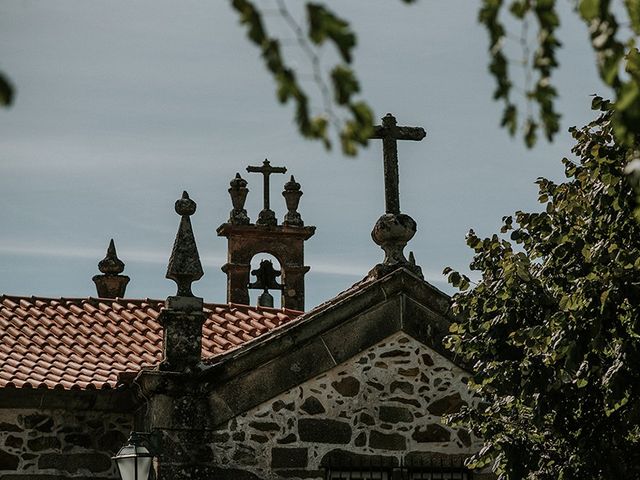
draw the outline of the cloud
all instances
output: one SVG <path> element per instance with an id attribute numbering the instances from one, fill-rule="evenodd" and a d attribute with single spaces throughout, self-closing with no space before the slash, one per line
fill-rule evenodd
<path id="1" fill-rule="evenodd" d="M 13 255 L 35 257 L 41 257 L 91 259 L 96 262 L 104 257 L 105 249 L 80 246 L 54 246 L 34 244 L 30 245 L 5 242 L 0 242 L 0 255 Z M 310 262 L 313 273 L 318 274 L 333 275 L 346 277 L 363 278 L 370 269 L 370 265 L 351 263 L 342 263 L 338 264 L 319 260 Z M 167 264 L 168 260 L 168 255 L 166 251 L 155 251 L 136 249 L 127 249 L 125 253 L 118 255 L 127 263 Z M 226 257 L 218 255 L 201 255 L 202 263 L 208 267 L 216 267 L 226 263 Z M 436 272 L 424 271 L 425 280 L 432 283 L 445 283 L 444 276 Z"/>
<path id="2" fill-rule="evenodd" d="M 92 248 L 77 246 L 70 247 L 62 246 L 22 245 L 4 243 L 0 243 L 0 254 L 7 255 L 37 256 L 44 257 L 58 257 L 88 259 L 92 259 L 97 261 L 103 258 L 105 254 L 105 249 Z M 125 255 L 118 254 L 125 262 L 138 263 L 165 264 L 169 261 L 167 252 L 131 249 L 127 249 Z M 206 265 L 217 265 L 224 262 L 224 258 L 218 256 L 204 255 L 200 258 Z"/>

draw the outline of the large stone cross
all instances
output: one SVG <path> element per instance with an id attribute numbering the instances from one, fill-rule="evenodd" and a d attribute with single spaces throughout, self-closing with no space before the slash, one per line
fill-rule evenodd
<path id="1" fill-rule="evenodd" d="M 277 223 L 274 212 L 270 210 L 270 189 L 269 178 L 272 173 L 286 173 L 286 167 L 272 167 L 267 159 L 265 159 L 262 166 L 248 166 L 246 170 L 250 173 L 263 173 L 263 189 L 264 198 L 263 209 L 259 214 L 258 224 L 269 225 L 274 225 Z"/>
<path id="2" fill-rule="evenodd" d="M 397 126 L 395 117 L 389 113 L 382 120 L 382 125 L 374 126 L 374 134 L 369 138 L 376 139 L 381 139 L 383 143 L 384 176 L 385 190 L 385 203 L 386 213 L 395 214 L 400 214 L 399 187 L 398 158 L 397 149 L 397 140 L 409 140 L 420 141 L 427 135 L 423 128 L 419 127 Z"/>

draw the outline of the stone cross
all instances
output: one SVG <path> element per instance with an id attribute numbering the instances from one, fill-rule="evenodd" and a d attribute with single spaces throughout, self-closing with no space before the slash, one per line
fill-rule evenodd
<path id="1" fill-rule="evenodd" d="M 274 212 L 270 210 L 270 189 L 269 178 L 272 173 L 286 173 L 286 167 L 272 167 L 267 159 L 265 159 L 262 166 L 247 166 L 247 172 L 252 173 L 263 173 L 264 206 L 263 209 L 260 213 L 257 223 L 267 225 L 274 225 L 277 223 Z"/>
<path id="2" fill-rule="evenodd" d="M 399 187 L 398 158 L 397 151 L 397 140 L 408 140 L 421 141 L 426 135 L 425 129 L 418 127 L 397 126 L 395 117 L 389 113 L 382 120 L 382 125 L 374 126 L 374 134 L 369 138 L 376 139 L 381 139 L 383 143 L 384 176 L 385 190 L 385 203 L 386 213 L 395 214 L 400 214 Z"/>

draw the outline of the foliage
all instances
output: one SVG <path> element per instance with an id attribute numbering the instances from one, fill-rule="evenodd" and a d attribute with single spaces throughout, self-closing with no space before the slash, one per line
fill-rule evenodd
<path id="1" fill-rule="evenodd" d="M 489 37 L 490 71 L 496 82 L 494 98 L 504 103 L 502 124 L 513 136 L 518 128 L 518 107 L 512 96 L 514 92 L 510 67 L 514 62 L 509 61 L 505 52 L 511 38 L 522 45 L 522 58 L 519 62 L 525 69 L 524 95 L 528 108 L 532 104 L 538 107 L 537 114 L 530 110 L 524 115 L 523 126 L 525 144 L 530 147 L 536 143 L 538 128 L 542 128 L 547 139 L 552 140 L 559 127 L 559 116 L 553 105 L 557 95 L 551 79 L 553 71 L 558 67 L 556 54 L 561 45 L 557 37 L 560 19 L 556 0 L 483 0 L 479 15 L 480 22 L 486 27 Z M 640 32 L 640 0 L 625 0 L 618 5 L 610 0 L 578 0 L 574 2 L 576 13 L 587 25 L 600 77 L 604 84 L 613 90 L 615 108 L 611 121 L 612 127 L 618 142 L 630 147 L 636 143 L 640 132 L 640 54 L 636 47 L 636 37 Z M 516 23 L 522 25 L 523 35 L 512 35 L 506 27 Z M 531 25 L 535 26 L 534 46 L 531 42 L 527 32 Z M 626 22 L 619 22 L 621 15 Z"/>
<path id="2" fill-rule="evenodd" d="M 570 129 L 576 142 L 573 151 L 580 161 L 563 160 L 568 181 L 560 184 L 539 178 L 539 200 L 545 207 L 540 213 L 519 212 L 503 219 L 502 235 L 481 239 L 471 230 L 466 241 L 475 252 L 471 268 L 482 273 L 480 282 L 470 291 L 470 278 L 446 268 L 450 282 L 461 291 L 454 296 L 454 309 L 459 319 L 452 327 L 446 345 L 475 370 L 470 384 L 486 403 L 476 411 L 466 410 L 450 419 L 467 423 L 478 437 L 485 439 L 484 447 L 472 458 L 471 467 L 493 469 L 501 479 L 605 479 L 640 478 L 640 226 L 633 218 L 634 197 L 631 184 L 625 178 L 624 167 L 634 156 L 634 148 L 619 145 L 613 132 L 617 115 L 608 102 L 596 97 L 593 106 L 601 110 L 598 119 L 582 129 Z"/>

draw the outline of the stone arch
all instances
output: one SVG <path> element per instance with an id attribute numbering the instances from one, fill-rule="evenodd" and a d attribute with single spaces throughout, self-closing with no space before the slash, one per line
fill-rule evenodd
<path id="1" fill-rule="evenodd" d="M 279 258 L 269 252 L 264 251 L 255 253 L 249 262 L 250 268 L 249 283 L 256 281 L 256 277 L 250 272 L 252 272 L 260 267 L 260 262 L 264 259 L 271 260 L 273 265 L 274 269 L 279 270 L 282 274 L 275 280 L 284 286 L 283 271 L 282 263 Z M 281 308 L 284 302 L 282 296 L 284 294 L 284 290 L 269 289 L 269 293 L 273 296 L 274 300 L 273 308 Z M 257 305 L 258 296 L 263 292 L 261 290 L 249 288 L 250 304 Z"/>

